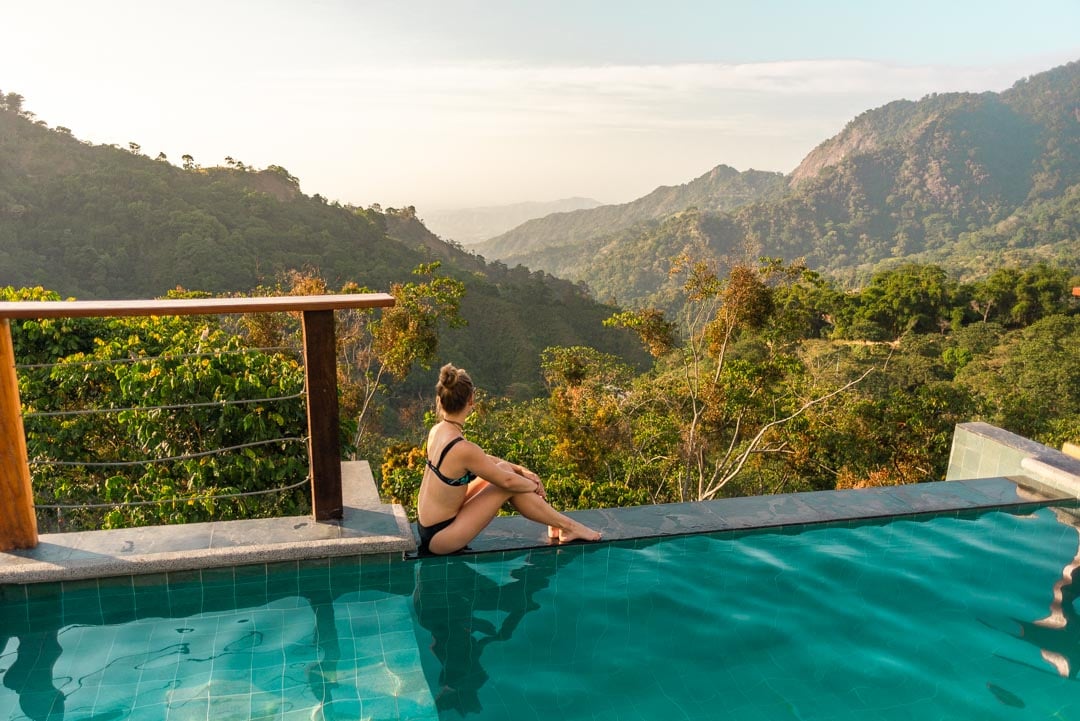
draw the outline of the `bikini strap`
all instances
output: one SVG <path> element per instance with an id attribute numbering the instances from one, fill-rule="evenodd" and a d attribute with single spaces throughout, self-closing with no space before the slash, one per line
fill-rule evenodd
<path id="1" fill-rule="evenodd" d="M 447 444 L 443 449 L 440 455 L 437 463 L 434 467 L 436 470 L 441 469 L 441 465 L 447 454 L 452 447 L 458 443 L 465 440 L 464 436 L 459 436 Z M 428 462 L 430 466 L 430 461 L 428 461 Z"/>

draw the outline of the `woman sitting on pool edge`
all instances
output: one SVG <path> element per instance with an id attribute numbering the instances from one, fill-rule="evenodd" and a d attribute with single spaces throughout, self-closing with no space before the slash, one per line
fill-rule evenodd
<path id="1" fill-rule="evenodd" d="M 448 364 L 441 368 L 436 390 L 436 407 L 441 420 L 429 432 L 427 447 L 428 458 L 417 502 L 420 552 L 442 555 L 460 551 L 487 526 L 508 499 L 523 517 L 548 526 L 549 538 L 564 543 L 577 540 L 598 541 L 601 534 L 558 512 L 548 504 L 542 482 L 536 474 L 521 466 L 487 454 L 479 446 L 464 439 L 463 425 L 474 406 L 474 387 L 467 371 Z"/>

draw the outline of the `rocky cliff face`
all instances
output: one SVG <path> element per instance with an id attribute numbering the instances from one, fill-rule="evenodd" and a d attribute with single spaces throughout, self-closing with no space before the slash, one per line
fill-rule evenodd
<path id="1" fill-rule="evenodd" d="M 848 123 L 839 134 L 823 142 L 807 155 L 789 177 L 789 186 L 794 187 L 803 181 L 816 176 L 823 168 L 835 166 L 850 156 L 878 151 L 894 136 L 898 126 L 902 126 L 916 106 L 914 102 L 902 100 L 890 103 L 880 108 L 864 112 Z"/>

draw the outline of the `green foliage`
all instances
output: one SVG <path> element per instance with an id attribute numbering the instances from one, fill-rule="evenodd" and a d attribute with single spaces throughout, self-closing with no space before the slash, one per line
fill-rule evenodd
<path id="1" fill-rule="evenodd" d="M 1054 315 L 1042 319 L 1026 328 L 1004 334 L 999 343 L 986 354 L 968 363 L 957 372 L 957 381 L 983 402 L 987 421 L 1028 437 L 1056 446 L 1066 441 L 1077 442 L 1075 432 L 1080 423 L 1080 315 Z"/>
<path id="2" fill-rule="evenodd" d="M 294 515 L 310 509 L 306 486 L 290 492 L 223 500 L 219 496 L 278 488 L 303 481 L 307 474 L 307 452 L 304 442 L 281 440 L 306 436 L 306 416 L 302 400 L 303 372 L 295 357 L 248 350 L 240 339 L 194 317 L 115 319 L 99 330 L 91 349 L 49 357 L 50 367 L 30 367 L 20 371 L 20 387 L 36 501 L 40 505 L 117 504 L 115 508 L 49 511 L 42 513 L 41 526 L 50 530 L 171 523 L 271 515 Z M 23 326 L 12 332 L 22 345 L 35 343 L 34 329 Z M 144 464 L 140 461 L 177 457 L 181 460 Z M 208 452 L 255 444 L 219 454 Z M 138 464 L 100 467 L 92 463 Z M 165 501 L 124 507 L 118 504 Z"/>

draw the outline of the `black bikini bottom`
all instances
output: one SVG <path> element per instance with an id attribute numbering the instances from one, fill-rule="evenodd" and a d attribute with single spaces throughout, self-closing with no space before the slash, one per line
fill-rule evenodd
<path id="1" fill-rule="evenodd" d="M 432 539 L 437 533 L 451 525 L 456 518 L 456 516 L 430 526 L 426 526 L 417 521 L 417 527 L 420 540 L 419 551 L 422 554 L 430 553 L 429 544 Z"/>

